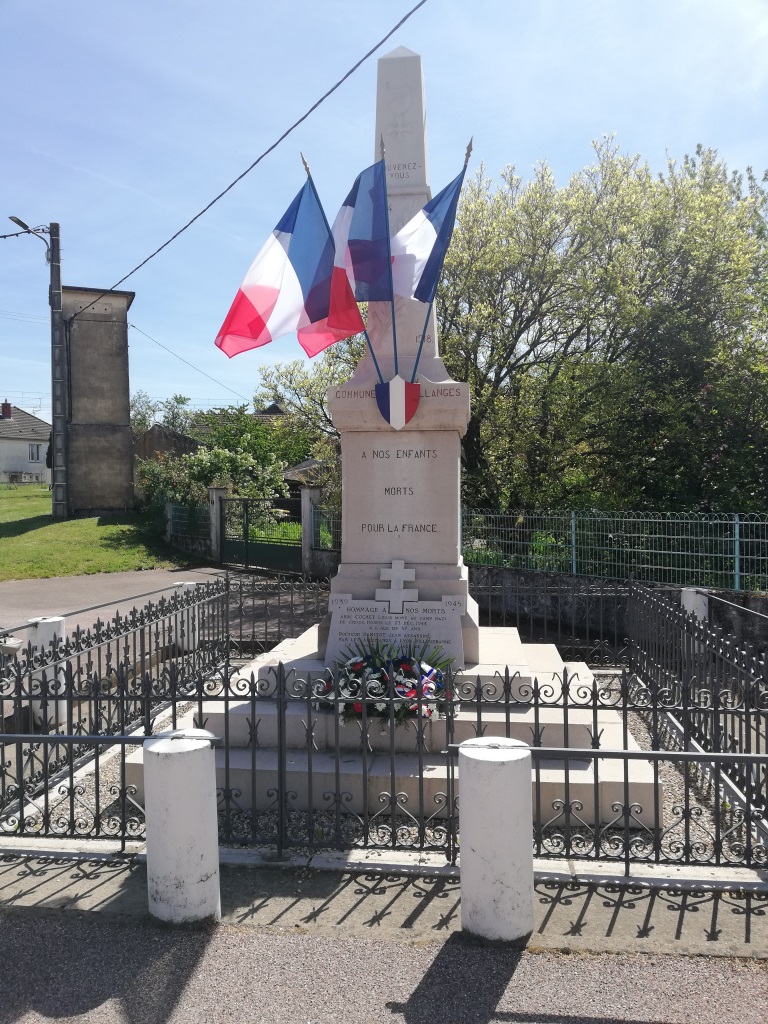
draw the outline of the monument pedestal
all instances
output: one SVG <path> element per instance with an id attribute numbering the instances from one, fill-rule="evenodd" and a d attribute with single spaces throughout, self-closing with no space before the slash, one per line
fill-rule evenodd
<path id="1" fill-rule="evenodd" d="M 403 646 L 399 650 L 441 647 L 457 669 L 480 661 L 478 608 L 468 589 L 468 573 L 461 554 L 460 491 L 460 441 L 469 417 L 469 390 L 467 385 L 448 380 L 440 383 L 420 379 L 418 407 L 406 428 L 395 431 L 377 408 L 374 386 L 355 387 L 355 380 L 329 392 L 328 405 L 341 437 L 342 463 L 342 560 L 331 586 L 330 621 L 320 640 L 326 664 L 332 664 L 357 641 L 371 637 Z"/>

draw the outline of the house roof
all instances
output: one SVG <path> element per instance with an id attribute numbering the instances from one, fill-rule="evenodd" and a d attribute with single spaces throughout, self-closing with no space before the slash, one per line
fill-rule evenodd
<path id="1" fill-rule="evenodd" d="M 283 472 L 283 479 L 290 482 L 297 482 L 301 484 L 311 484 L 316 481 L 323 467 L 322 463 L 315 458 L 310 457 L 291 467 L 286 468 Z"/>
<path id="2" fill-rule="evenodd" d="M 0 417 L 0 440 L 14 439 L 37 442 L 47 442 L 52 429 L 50 424 L 34 416 L 15 406 L 11 405 L 11 418 Z"/>
<path id="3" fill-rule="evenodd" d="M 265 419 L 277 416 L 284 416 L 285 412 L 281 406 L 277 403 L 273 402 L 268 406 L 261 410 L 258 410 L 253 414 L 256 419 Z"/>

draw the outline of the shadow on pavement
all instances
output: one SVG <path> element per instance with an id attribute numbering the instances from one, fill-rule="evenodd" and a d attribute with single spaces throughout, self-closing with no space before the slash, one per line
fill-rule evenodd
<path id="1" fill-rule="evenodd" d="M 222 866 L 221 876 L 223 917 L 226 923 L 256 927 L 267 927 L 381 936 L 403 940 L 412 938 L 440 940 L 459 926 L 459 885 L 457 880 L 438 877 L 422 877 L 372 873 L 344 874 L 307 868 L 285 869 L 264 868 L 256 869 Z"/>
<path id="2" fill-rule="evenodd" d="M 499 1010 L 498 1006 L 508 987 L 524 955 L 524 951 L 499 945 L 494 946 L 472 940 L 457 933 L 450 936 L 443 945 L 411 996 L 405 1004 L 390 1002 L 385 1005 L 393 1014 L 401 1015 L 405 1024 L 441 1024 L 446 1021 L 471 1021 L 475 1024 L 489 1024 L 494 1021 L 521 1024 L 648 1024 L 645 1020 L 632 1020 L 625 1017 L 560 1015 L 541 1011 L 522 1013 Z"/>
<path id="3" fill-rule="evenodd" d="M 542 944 L 545 948 L 623 950 L 642 952 L 680 952 L 768 957 L 768 893 L 740 890 L 726 891 L 703 887 L 654 889 L 641 885 L 604 883 L 596 884 L 539 881 L 535 888 L 537 904 L 536 925 L 530 945 Z"/>
<path id="4" fill-rule="evenodd" d="M 215 933 L 215 928 L 169 928 L 151 921 L 146 911 L 146 880 L 142 871 L 133 871 L 129 864 L 0 857 L 0 946 L 2 961 L 2 998 L 0 1002 L 0 1024 L 10 1024 L 31 1013 L 45 1019 L 73 1018 L 114 1002 L 113 1018 L 136 1024 L 164 1024 L 172 1013 Z M 107 913 L 87 913 L 96 909 Z"/>

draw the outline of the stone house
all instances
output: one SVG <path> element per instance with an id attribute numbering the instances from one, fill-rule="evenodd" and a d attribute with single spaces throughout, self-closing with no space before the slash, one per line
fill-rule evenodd
<path id="1" fill-rule="evenodd" d="M 13 405 L 6 400 L 0 405 L 0 483 L 22 484 L 27 483 L 50 484 L 51 472 L 46 466 L 46 457 L 51 431 L 51 425 L 35 416 Z"/>

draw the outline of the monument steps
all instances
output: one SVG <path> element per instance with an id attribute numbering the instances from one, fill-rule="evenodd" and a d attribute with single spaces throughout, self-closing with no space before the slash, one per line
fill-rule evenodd
<path id="1" fill-rule="evenodd" d="M 424 753 L 421 757 L 411 754 L 398 754 L 394 759 L 385 751 L 364 755 L 360 752 L 342 751 L 337 754 L 316 749 L 309 753 L 306 748 L 285 750 L 284 775 L 289 807 L 302 812 L 311 808 L 319 813 L 333 808 L 335 794 L 344 794 L 341 811 L 372 816 L 399 801 L 403 812 L 418 817 L 421 800 L 425 818 L 444 817 L 448 786 L 448 770 L 445 755 Z M 598 818 L 604 826 L 622 816 L 614 807 L 624 803 L 624 763 L 617 761 L 600 761 L 596 783 L 594 761 L 570 759 L 567 780 L 561 761 L 541 760 L 532 772 L 533 823 L 555 827 L 562 821 L 562 804 L 567 802 L 574 812 L 569 827 L 576 828 L 579 819 L 593 825 Z M 223 790 L 228 779 L 234 805 L 245 811 L 274 809 L 279 778 L 277 749 L 235 747 L 216 751 L 216 786 Z M 647 762 L 631 762 L 630 802 L 642 808 L 635 813 L 633 827 L 654 827 L 654 788 L 653 769 Z M 126 782 L 138 789 L 136 798 L 143 807 L 143 770 L 140 750 L 126 757 Z M 460 797 L 459 767 L 454 768 L 454 793 Z M 662 790 L 658 785 L 656 796 L 662 806 Z"/>
<path id="2" fill-rule="evenodd" d="M 554 707 L 511 707 L 509 714 L 491 704 L 483 704 L 479 724 L 476 710 L 466 706 L 453 715 L 453 737 L 449 741 L 447 719 L 436 715 L 422 719 L 420 731 L 418 719 L 412 718 L 394 728 L 394 749 L 397 754 L 416 752 L 421 734 L 422 749 L 431 752 L 443 751 L 449 742 L 459 743 L 477 736 L 509 736 L 532 745 L 537 732 L 540 746 L 586 748 L 592 747 L 595 722 L 591 709 L 568 709 L 567 724 L 562 708 Z M 203 703 L 201 726 L 222 737 L 228 735 L 229 747 L 248 747 L 251 742 L 251 729 L 253 724 L 258 747 L 278 747 L 277 703 L 270 699 L 257 698 L 255 720 L 250 700 L 230 702 L 226 708 L 221 700 Z M 299 749 L 307 746 L 307 732 L 311 724 L 314 749 L 352 751 L 361 749 L 362 719 L 338 720 L 332 710 L 308 705 L 305 700 L 289 700 L 285 708 L 285 742 L 287 747 Z M 608 749 L 620 749 L 623 744 L 621 720 L 615 711 L 599 710 L 596 721 L 600 745 Z M 390 725 L 388 720 L 372 716 L 367 721 L 369 750 L 376 752 L 390 750 Z"/>
<path id="3" fill-rule="evenodd" d="M 388 719 L 371 716 L 367 723 L 367 757 L 362 752 L 362 720 L 345 719 L 318 699 L 304 697 L 309 679 L 321 679 L 327 672 L 317 650 L 318 628 L 314 627 L 245 665 L 231 680 L 231 689 L 245 693 L 255 680 L 260 687 L 253 699 L 210 699 L 202 704 L 202 721 L 198 721 L 196 708 L 178 726 L 201 726 L 226 740 L 226 749 L 217 749 L 217 785 L 223 789 L 228 757 L 230 788 L 240 792 L 235 804 L 249 810 L 255 792 L 257 811 L 273 806 L 278 779 L 278 663 L 284 664 L 286 697 L 282 703 L 286 790 L 292 793 L 290 806 L 307 811 L 311 788 L 313 809 L 319 811 L 329 808 L 324 793 L 346 792 L 342 810 L 372 814 L 388 801 L 403 793 L 408 813 L 415 813 L 422 791 L 426 817 L 439 812 L 448 783 L 445 750 L 449 741 L 447 720 L 435 714 L 431 718 L 409 719 L 392 730 Z M 453 683 L 462 708 L 453 715 L 453 744 L 481 735 L 488 737 L 509 735 L 525 743 L 553 747 L 592 748 L 595 729 L 601 748 L 616 750 L 624 747 L 622 720 L 617 710 L 591 707 L 594 676 L 584 663 L 564 663 L 554 645 L 522 644 L 516 630 L 480 629 L 480 650 L 489 658 L 512 653 L 518 663 L 508 666 L 499 662 L 470 666 Z M 613 806 L 624 802 L 624 761 L 601 760 L 596 773 L 593 761 L 571 760 L 554 760 L 538 764 L 540 824 L 558 817 L 555 801 L 568 801 L 579 819 L 593 824 L 597 816 L 604 825 L 618 818 Z M 646 762 L 632 760 L 627 766 L 629 803 L 640 806 L 634 825 L 652 826 L 656 797 L 662 807 L 662 787 L 654 788 L 652 767 Z M 143 793 L 142 750 L 129 754 L 126 767 L 128 782 Z M 569 673 L 568 708 L 562 708 L 562 672 Z M 509 705 L 503 698 L 504 675 L 511 680 Z M 533 705 L 534 679 L 538 684 L 538 701 Z M 630 735 L 627 749 L 639 749 Z M 310 785 L 308 748 L 312 744 Z M 472 699 L 479 685 L 480 701 Z"/>

